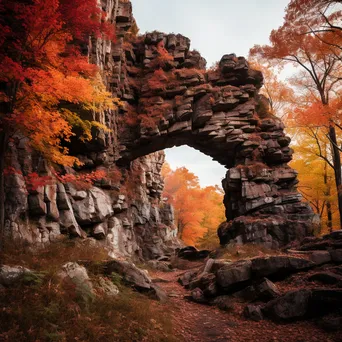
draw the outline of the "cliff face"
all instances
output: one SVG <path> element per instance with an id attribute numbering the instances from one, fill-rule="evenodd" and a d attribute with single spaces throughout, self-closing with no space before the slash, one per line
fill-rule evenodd
<path id="1" fill-rule="evenodd" d="M 46 244 L 60 239 L 63 234 L 72 237 L 96 239 L 96 243 L 107 246 L 112 256 L 138 256 L 146 259 L 155 258 L 168 252 L 170 246 L 179 245 L 174 220 L 173 208 L 160 200 L 163 187 L 161 171 L 165 156 L 162 151 L 137 159 L 128 166 L 120 169 L 114 168 L 122 177 L 102 179 L 90 187 L 71 182 L 64 184 L 56 181 L 51 171 L 51 167 L 34 152 L 28 149 L 26 140 L 19 136 L 10 145 L 10 165 L 17 171 L 6 176 L 6 234 L 29 244 Z M 126 82 L 122 71 L 125 64 L 125 52 L 120 48 L 123 44 L 123 37 L 133 21 L 131 3 L 108 0 L 100 4 L 110 20 L 116 23 L 118 38 L 117 45 L 98 39 L 92 39 L 87 49 L 90 61 L 98 65 L 105 82 L 115 97 L 125 100 Z M 110 173 L 119 155 L 119 137 L 117 125 L 120 110 L 111 110 L 100 114 L 90 113 L 81 114 L 85 119 L 97 121 L 106 125 L 110 129 L 107 133 L 99 129 L 92 130 L 93 138 L 91 143 L 82 144 L 75 139 L 70 146 L 71 153 L 78 156 L 84 164 L 83 168 L 76 171 L 71 169 L 63 170 L 73 174 L 77 172 L 89 172 L 100 169 Z M 33 189 L 28 185 L 25 176 L 31 173 L 36 173 L 47 179 L 46 184 Z"/>
<path id="2" fill-rule="evenodd" d="M 311 208 L 302 201 L 296 189 L 296 172 L 286 165 L 291 159 L 290 139 L 284 135 L 282 122 L 264 109 L 258 91 L 262 84 L 262 73 L 250 69 L 245 58 L 225 54 L 216 70 L 205 71 L 205 61 L 198 52 L 190 50 L 190 40 L 182 36 L 155 32 L 132 40 L 127 32 L 133 23 L 131 2 L 115 0 L 102 0 L 101 5 L 110 20 L 116 23 L 118 39 L 116 44 L 92 38 L 87 49 L 90 61 L 98 65 L 108 89 L 123 103 L 117 109 L 97 114 L 87 113 L 87 118 L 104 124 L 111 130 L 107 132 L 100 129 L 93 129 L 93 140 L 89 143 L 72 142 L 69 150 L 85 164 L 78 172 L 106 169 L 109 173 L 114 169 L 121 173 L 119 179 L 109 177 L 95 183 L 93 187 L 83 189 L 72 183 L 52 183 L 30 190 L 25 183 L 24 176 L 32 172 L 51 176 L 50 167 L 33 152 L 28 151 L 24 139 L 15 140 L 11 146 L 11 164 L 19 172 L 6 176 L 6 233 L 33 243 L 46 243 L 58 239 L 62 233 L 78 237 L 92 237 L 109 248 L 112 255 L 136 255 L 146 258 L 153 258 L 163 255 L 171 244 L 177 244 L 172 207 L 162 202 L 163 181 L 160 173 L 164 158 L 163 149 L 186 144 L 200 150 L 230 169 L 223 182 L 227 221 L 219 229 L 220 241 L 225 243 L 232 239 L 242 242 L 259 242 L 275 248 L 311 233 L 313 214 Z"/>

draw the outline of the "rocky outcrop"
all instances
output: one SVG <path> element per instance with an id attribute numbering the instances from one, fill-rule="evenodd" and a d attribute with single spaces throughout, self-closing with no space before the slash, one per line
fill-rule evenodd
<path id="1" fill-rule="evenodd" d="M 166 301 L 167 296 L 163 290 L 157 285 L 153 283 L 151 278 L 147 274 L 146 272 L 140 269 L 130 262 L 117 260 L 113 260 L 103 265 L 105 275 L 110 275 L 113 273 L 119 274 L 122 278 L 123 282 L 128 285 L 141 292 L 147 293 L 151 296 L 161 301 Z"/>
<path id="2" fill-rule="evenodd" d="M 342 289 L 302 289 L 296 291 L 288 292 L 283 296 L 270 302 L 262 309 L 266 316 L 276 321 L 285 321 L 294 320 L 300 318 L 308 318 L 320 316 L 330 313 L 339 312 L 342 304 Z"/>
<path id="3" fill-rule="evenodd" d="M 78 158 L 84 165 L 75 169 L 62 168 L 64 174 L 81 174 L 92 171 L 106 171 L 108 176 L 116 172 L 120 177 L 106 177 L 97 180 L 93 187 L 81 187 L 71 183 L 62 183 L 55 179 L 51 165 L 27 149 L 27 143 L 23 137 L 14 138 L 10 145 L 10 165 L 17 171 L 6 178 L 6 233 L 30 243 L 46 244 L 54 241 L 64 234 L 79 238 L 93 237 L 98 244 L 106 245 L 111 256 L 136 256 L 146 259 L 157 258 L 180 246 L 177 240 L 172 207 L 161 200 L 163 185 L 161 170 L 164 159 L 163 149 L 186 144 L 210 156 L 229 169 L 223 182 L 227 221 L 220 226 L 218 233 L 222 245 L 232 241 L 238 243 L 255 242 L 275 249 L 296 240 L 301 240 L 312 232 L 314 215 L 310 207 L 304 203 L 296 189 L 297 175 L 287 164 L 291 159 L 290 139 L 285 136 L 283 123 L 265 108 L 263 99 L 258 93 L 263 81 L 262 73 L 250 68 L 245 58 L 231 54 L 223 56 L 215 70 L 205 70 L 205 61 L 199 53 L 190 49 L 190 40 L 184 36 L 154 32 L 135 38 L 127 33 L 132 23 L 132 7 L 130 1 L 106 0 L 100 3 L 108 18 L 116 24 L 117 39 L 115 43 L 93 37 L 83 51 L 89 56 L 89 60 L 98 65 L 107 88 L 120 102 L 117 108 L 100 113 L 81 111 L 81 118 L 105 124 L 109 129 L 93 128 L 91 142 L 82 142 L 75 137 L 68 146 L 70 153 Z M 34 189 L 28 187 L 26 176 L 31 173 L 53 178 L 51 182 Z"/>
<path id="4" fill-rule="evenodd" d="M 30 270 L 26 268 L 21 266 L 17 266 L 1 265 L 0 268 L 0 286 L 12 286 L 17 284 L 24 279 L 25 276 L 33 274 L 34 273 Z"/>
<path id="5" fill-rule="evenodd" d="M 69 281 L 75 286 L 75 290 L 78 295 L 85 300 L 89 300 L 94 296 L 94 292 L 93 285 L 90 279 L 87 271 L 85 267 L 80 265 L 75 262 L 68 262 L 62 266 L 62 268 L 58 275 L 60 279 Z"/>
<path id="6" fill-rule="evenodd" d="M 335 254 L 340 249 L 334 249 L 330 243 L 325 249 L 305 251 L 299 251 L 313 245 L 322 247 L 322 241 L 334 241 L 334 247 L 338 246 L 342 238 L 340 232 L 334 232 L 319 239 L 308 239 L 299 246 L 297 251 L 289 250 L 289 254 L 256 257 L 234 261 L 219 259 L 210 259 L 199 269 L 186 272 L 179 278 L 179 282 L 186 288 L 191 290 L 190 300 L 203 304 L 215 305 L 224 310 L 234 310 L 240 308 L 246 318 L 251 320 L 258 321 L 265 319 L 270 319 L 276 322 L 282 322 L 318 318 L 318 324 L 324 326 L 327 319 L 321 317 L 331 314 L 333 322 L 340 322 L 341 317 L 342 285 L 342 272 L 341 261 L 333 261 L 330 256 Z M 334 323 L 330 328 L 329 324 L 326 329 L 338 330 Z"/>

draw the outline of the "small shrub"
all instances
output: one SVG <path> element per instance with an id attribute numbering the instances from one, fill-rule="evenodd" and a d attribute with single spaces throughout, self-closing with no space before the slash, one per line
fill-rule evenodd
<path id="1" fill-rule="evenodd" d="M 217 230 L 215 229 L 216 230 L 211 230 L 206 233 L 203 237 L 199 239 L 196 245 L 199 249 L 215 250 L 219 248 L 220 248 L 219 239 L 217 234 Z"/>
<path id="2" fill-rule="evenodd" d="M 112 272 L 110 276 L 110 278 L 113 284 L 120 288 L 122 285 L 122 281 L 123 277 L 117 273 L 113 272 Z"/>
<path id="3" fill-rule="evenodd" d="M 164 42 L 162 41 L 160 42 L 159 42 L 156 48 L 156 53 L 157 51 L 158 56 L 151 61 L 150 66 L 155 69 L 156 68 L 167 68 L 174 60 L 173 56 L 167 51 L 164 45 Z"/>

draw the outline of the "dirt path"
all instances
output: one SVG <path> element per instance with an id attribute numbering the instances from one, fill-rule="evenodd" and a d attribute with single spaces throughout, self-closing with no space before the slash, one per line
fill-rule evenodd
<path id="1" fill-rule="evenodd" d="M 278 325 L 267 320 L 259 322 L 255 322 L 244 319 L 242 313 L 244 305 L 237 305 L 233 312 L 224 312 L 215 307 L 199 304 L 187 300 L 183 297 L 190 293 L 180 285 L 176 280 L 186 271 L 175 271 L 170 273 L 158 272 L 153 273 L 153 279 L 162 279 L 163 281 L 158 283 L 167 293 L 170 298 L 169 302 L 166 307 L 170 312 L 173 322 L 174 332 L 180 341 L 193 342 L 317 342 L 341 342 L 342 338 L 333 337 L 315 326 L 312 322 L 300 322 L 288 324 Z"/>

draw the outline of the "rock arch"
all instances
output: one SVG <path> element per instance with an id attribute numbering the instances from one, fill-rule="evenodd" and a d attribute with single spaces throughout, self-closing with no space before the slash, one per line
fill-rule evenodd
<path id="1" fill-rule="evenodd" d="M 136 123 L 121 126 L 119 154 L 116 163 L 124 165 L 139 157 L 173 146 L 187 145 L 200 151 L 227 167 L 228 171 L 223 182 L 227 221 L 220 226 L 218 233 L 222 244 L 234 239 L 239 242 L 257 242 L 273 247 L 283 246 L 291 241 L 302 238 L 312 232 L 313 211 L 308 204 L 301 202 L 301 196 L 296 189 L 297 173 L 288 166 L 293 152 L 289 145 L 291 139 L 284 134 L 284 125 L 281 120 L 269 112 L 264 98 L 258 93 L 263 81 L 262 73 L 250 68 L 244 57 L 237 57 L 233 54 L 223 56 L 216 70 L 205 71 L 205 60 L 195 51 L 190 51 L 190 41 L 181 35 L 167 35 L 154 31 L 125 50 L 126 72 L 127 81 L 130 86 L 130 96 L 126 95 L 129 106 L 123 109 L 119 115 L 124 122 L 128 115 L 136 115 Z M 149 115 L 153 122 L 146 125 L 143 118 Z M 143 80 L 139 85 L 135 81 L 139 78 Z"/>
<path id="2" fill-rule="evenodd" d="M 121 178 L 117 181 L 103 179 L 84 191 L 79 191 L 71 184 L 49 184 L 27 192 L 24 176 L 34 170 L 43 175 L 51 175 L 51 167 L 27 148 L 21 137 L 9 145 L 10 166 L 19 171 L 6 177 L 6 235 L 21 239 L 30 243 L 48 243 L 57 240 L 60 234 L 81 237 L 92 237 L 109 243 L 109 249 L 116 255 L 141 255 L 148 259 L 163 256 L 175 237 L 172 207 L 159 206 L 163 183 L 160 173 L 164 155 L 160 152 L 148 157 L 140 157 L 175 145 L 190 145 L 228 167 L 228 172 L 223 182 L 227 221 L 219 227 L 219 236 L 222 244 L 232 241 L 263 243 L 273 248 L 311 234 L 314 215 L 308 204 L 302 202 L 296 189 L 297 175 L 287 164 L 291 159 L 290 139 L 283 132 L 284 126 L 280 120 L 268 112 L 265 102 L 257 93 L 262 84 L 262 73 L 250 69 L 245 59 L 234 55 L 225 55 L 215 70 L 205 70 L 205 61 L 197 51 L 190 51 L 190 39 L 178 35 L 156 32 L 132 39 L 127 32 L 133 21 L 131 2 L 127 1 L 102 1 L 102 7 L 116 25 L 117 43 L 112 43 L 93 36 L 88 47 L 89 60 L 99 66 L 104 81 L 111 93 L 121 101 L 118 108 L 98 113 L 80 113 L 85 119 L 104 123 L 109 129 L 94 128 L 92 142 L 81 143 L 75 139 L 70 145 L 70 152 L 82 161 L 86 172 L 100 168 L 109 169 L 116 165 L 122 166 Z M 140 183 L 136 187 L 137 200 L 132 204 L 120 190 L 124 182 L 132 183 L 134 164 L 141 172 Z"/>

